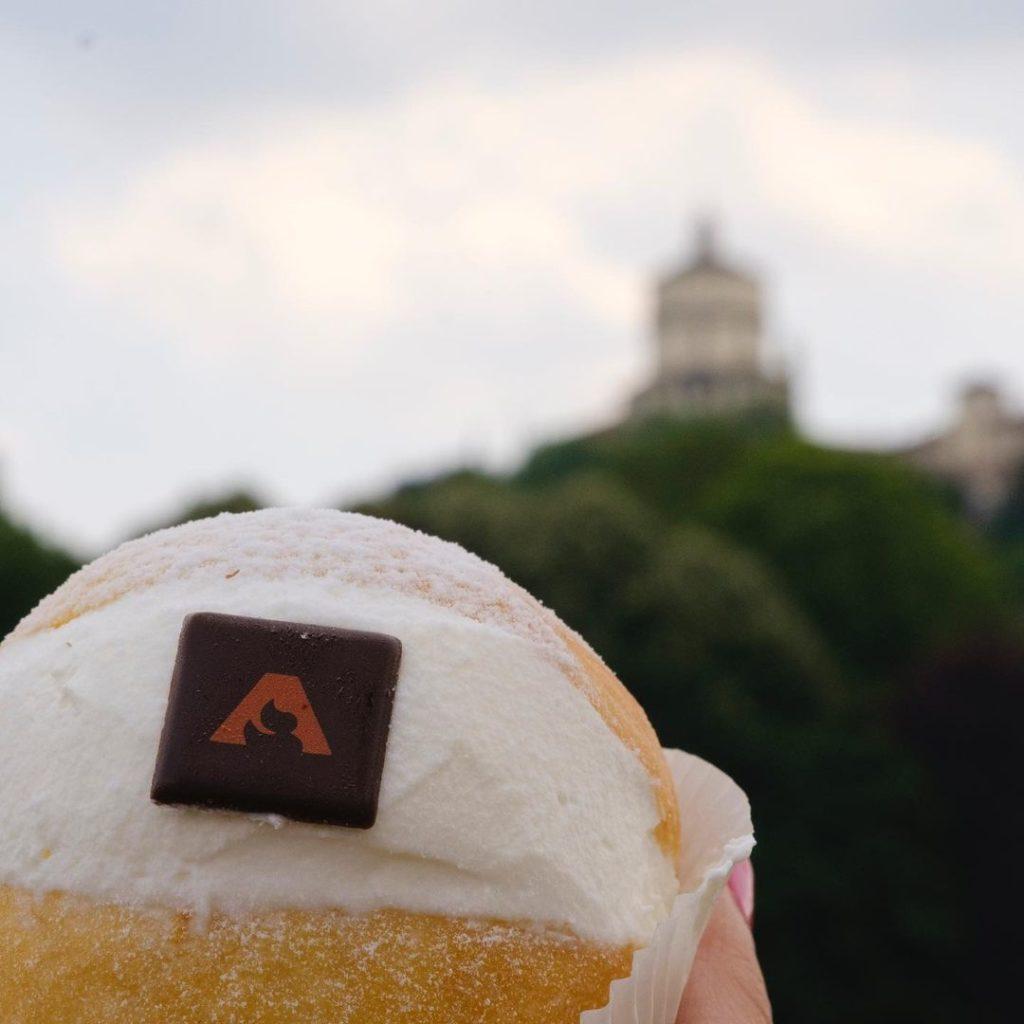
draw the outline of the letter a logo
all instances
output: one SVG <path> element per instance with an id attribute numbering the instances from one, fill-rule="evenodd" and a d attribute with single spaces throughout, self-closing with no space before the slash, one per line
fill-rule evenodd
<path id="1" fill-rule="evenodd" d="M 322 728 L 299 678 L 295 676 L 265 673 L 211 736 L 211 742 L 246 746 L 262 737 L 286 737 L 301 742 L 301 753 L 330 756 L 332 752 Z M 266 713 L 274 727 L 269 727 L 264 718 Z M 296 721 L 292 726 L 291 717 Z"/>

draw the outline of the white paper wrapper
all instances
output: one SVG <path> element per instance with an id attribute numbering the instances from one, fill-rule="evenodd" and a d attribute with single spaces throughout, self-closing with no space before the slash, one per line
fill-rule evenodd
<path id="1" fill-rule="evenodd" d="M 754 842 L 749 803 L 743 791 L 724 773 L 697 757 L 675 750 L 664 750 L 675 784 L 683 832 L 680 866 L 680 890 L 668 918 L 659 925 L 649 945 L 634 952 L 631 975 L 612 983 L 607 1006 L 581 1014 L 581 1024 L 672 1024 L 710 911 L 733 866 L 750 855 Z"/>

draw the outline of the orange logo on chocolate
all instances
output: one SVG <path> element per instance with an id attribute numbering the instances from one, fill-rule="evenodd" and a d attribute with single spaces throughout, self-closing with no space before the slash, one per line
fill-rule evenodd
<path id="1" fill-rule="evenodd" d="M 295 676 L 265 673 L 211 736 L 211 742 L 247 746 L 263 737 L 283 737 L 301 743 L 301 753 L 330 756 L 332 752 L 319 722 L 299 678 Z"/>

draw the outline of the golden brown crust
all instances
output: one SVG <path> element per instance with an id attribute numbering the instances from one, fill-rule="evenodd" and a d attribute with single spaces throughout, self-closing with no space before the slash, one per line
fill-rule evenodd
<path id="1" fill-rule="evenodd" d="M 313 913 L 291 911 L 263 915 L 240 922 L 218 917 L 202 928 L 181 914 L 98 905 L 56 893 L 40 899 L 8 887 L 0 887 L 0 999 L 4 1024 L 224 1024 L 369 1024 L 577 1024 L 580 1012 L 606 1004 L 611 980 L 629 974 L 632 950 L 591 945 L 571 937 L 506 924 L 383 911 L 360 917 L 336 911 Z"/>
<path id="2" fill-rule="evenodd" d="M 610 729 L 616 734 L 627 748 L 635 752 L 655 784 L 655 796 L 660 816 L 660 823 L 654 835 L 674 864 L 678 863 L 681 840 L 678 804 L 672 777 L 656 734 L 640 705 L 605 664 L 579 636 L 560 624 L 565 643 L 575 656 L 587 682 L 583 685 L 575 678 L 573 683 L 581 688 Z"/>

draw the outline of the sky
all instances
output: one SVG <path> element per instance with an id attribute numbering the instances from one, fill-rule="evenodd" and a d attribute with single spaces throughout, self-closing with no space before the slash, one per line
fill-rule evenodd
<path id="1" fill-rule="evenodd" d="M 457 465 L 511 466 L 536 443 L 612 422 L 651 371 L 650 302 L 653 276 L 685 258 L 695 215 L 714 213 L 727 251 L 766 277 L 770 344 L 793 368 L 800 428 L 828 444 L 890 446 L 920 438 L 949 419 L 962 380 L 992 378 L 1024 409 L 1024 6 L 1014 2 L 656 2 L 472 0 L 68 2 L 5 0 L 0 16 L 0 492 L 5 508 L 87 555 L 194 499 L 242 484 L 281 504 L 336 504 L 375 494 L 398 481 Z"/>

